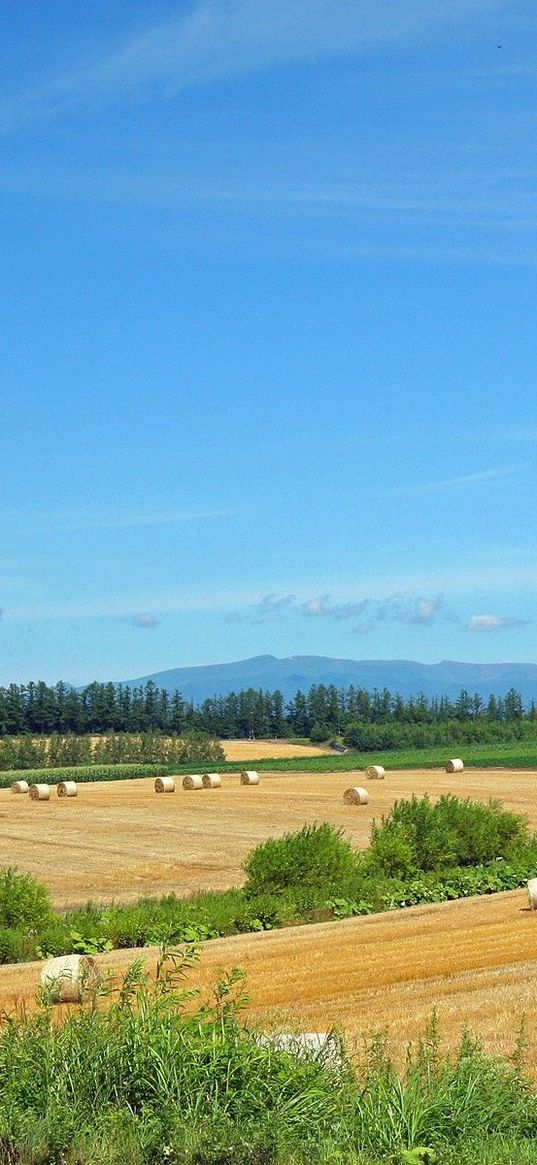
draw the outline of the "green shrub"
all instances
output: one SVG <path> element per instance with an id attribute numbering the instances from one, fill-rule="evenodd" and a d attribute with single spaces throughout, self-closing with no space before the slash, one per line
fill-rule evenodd
<path id="1" fill-rule="evenodd" d="M 29 875 L 10 867 L 0 871 L 0 926 L 10 928 L 25 928 L 30 931 L 36 933 L 52 922 L 54 918 L 48 892 L 45 886 Z"/>
<path id="2" fill-rule="evenodd" d="M 295 833 L 289 833 L 278 839 L 270 839 L 253 850 L 246 860 L 244 867 L 247 877 L 245 888 L 246 896 L 251 897 L 268 891 L 273 892 L 290 887 L 305 888 L 328 888 L 338 884 L 339 880 L 348 878 L 356 868 L 356 856 L 349 843 L 344 840 L 341 832 L 328 824 L 324 823 L 319 825 L 307 826 Z"/>
<path id="3" fill-rule="evenodd" d="M 486 805 L 446 794 L 434 804 L 426 797 L 397 802 L 379 826 L 373 825 L 368 861 L 370 866 L 393 876 L 404 876 L 416 870 L 426 871 L 455 866 L 477 865 L 498 858 L 507 858 L 529 844 L 530 838 L 527 824 L 521 816 L 503 809 L 500 803 L 492 800 Z"/>

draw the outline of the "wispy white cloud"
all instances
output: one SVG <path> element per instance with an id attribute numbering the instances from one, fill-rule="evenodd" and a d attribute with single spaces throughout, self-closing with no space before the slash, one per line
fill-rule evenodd
<path id="1" fill-rule="evenodd" d="M 478 614 L 470 617 L 467 624 L 467 629 L 473 632 L 487 633 L 527 626 L 529 621 L 513 617 L 503 617 L 493 614 Z"/>
<path id="2" fill-rule="evenodd" d="M 294 611 L 296 607 L 296 598 L 292 594 L 280 596 L 274 594 L 270 594 L 263 597 L 259 603 L 254 607 L 255 613 L 253 622 L 260 624 L 274 622 L 278 622 L 285 618 L 287 614 Z"/>
<path id="3" fill-rule="evenodd" d="M 469 474 L 450 477 L 428 482 L 420 482 L 412 485 L 396 487 L 389 492 L 393 496 L 412 496 L 421 494 L 440 493 L 466 489 L 484 483 L 514 475 L 526 468 L 525 462 L 524 464 L 499 467 Z"/>
<path id="4" fill-rule="evenodd" d="M 177 524 L 216 519 L 231 516 L 238 512 L 234 507 L 214 508 L 145 513 L 139 511 L 123 512 L 85 512 L 68 511 L 55 513 L 30 510 L 7 513 L 0 515 L 1 520 L 6 524 L 15 522 L 19 527 L 26 522 L 31 523 L 33 529 L 60 530 L 122 529 Z"/>
<path id="5" fill-rule="evenodd" d="M 153 630 L 160 624 L 160 620 L 154 615 L 148 612 L 140 612 L 130 617 L 129 622 L 132 626 L 143 629 Z"/>
<path id="6" fill-rule="evenodd" d="M 301 606 L 301 613 L 309 618 L 332 619 L 339 622 L 357 619 L 363 615 L 372 601 L 368 598 L 358 601 L 350 601 L 343 603 L 334 603 L 329 594 L 323 594 L 306 601 Z"/>
<path id="7" fill-rule="evenodd" d="M 432 598 L 422 598 L 415 599 L 400 595 L 396 595 L 377 602 L 375 610 L 375 617 L 377 621 L 387 621 L 418 625 L 429 625 L 433 623 L 443 604 L 443 597 L 439 595 Z"/>
<path id="8" fill-rule="evenodd" d="M 0 126 L 7 132 L 28 121 L 37 120 L 90 103 L 108 103 L 112 101 L 168 99 L 183 90 L 294 61 L 360 53 L 380 43 L 394 43 L 412 37 L 423 38 L 469 17 L 507 7 L 508 0 L 400 0 L 328 0 L 218 0 L 201 0 L 188 14 L 152 27 L 126 41 L 111 52 L 4 103 L 0 111 Z"/>
<path id="9" fill-rule="evenodd" d="M 524 426 L 507 427 L 492 433 L 486 434 L 483 439 L 500 441 L 525 443 L 523 442 L 533 443 L 537 441 L 537 425 L 522 425 Z"/>
<path id="10" fill-rule="evenodd" d="M 354 630 L 367 630 L 373 622 L 396 622 L 418 625 L 429 625 L 434 621 L 442 606 L 442 596 L 427 598 L 409 598 L 402 595 L 393 595 L 386 598 L 365 597 L 361 599 L 336 602 L 328 592 L 300 601 L 295 594 L 280 595 L 272 593 L 264 596 L 260 601 L 241 611 L 233 610 L 225 615 L 226 621 L 255 624 L 280 621 L 289 617 L 352 623 L 359 625 Z M 366 615 L 369 622 L 364 622 Z"/>

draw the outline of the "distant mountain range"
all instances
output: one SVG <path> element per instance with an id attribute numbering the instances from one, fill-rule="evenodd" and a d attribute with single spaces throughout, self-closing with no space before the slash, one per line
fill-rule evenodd
<path id="1" fill-rule="evenodd" d="M 235 662 L 173 669 L 122 682 L 129 686 L 137 686 L 151 680 L 159 687 L 172 692 L 179 690 L 185 699 L 197 704 L 207 698 L 251 687 L 271 691 L 279 689 L 286 698 L 294 696 L 297 690 L 307 691 L 314 684 L 334 685 L 339 688 L 352 685 L 369 690 L 385 688 L 406 698 L 422 692 L 429 698 L 437 696 L 457 697 L 462 688 L 471 694 L 478 693 L 485 698 L 490 694 L 501 696 L 512 688 L 519 692 L 526 704 L 537 697 L 537 665 L 526 663 L 479 664 L 445 661 L 435 664 L 426 664 L 404 660 L 360 660 L 340 659 L 318 656 L 296 656 L 280 659 L 270 655 L 263 655 Z"/>

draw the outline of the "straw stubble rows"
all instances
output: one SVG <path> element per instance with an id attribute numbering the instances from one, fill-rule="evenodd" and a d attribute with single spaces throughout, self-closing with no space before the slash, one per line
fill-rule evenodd
<path id="1" fill-rule="evenodd" d="M 408 1041 L 422 1033 L 435 1008 L 444 1042 L 454 1046 L 467 1025 L 478 1035 L 489 1052 L 508 1055 L 513 1051 L 515 1036 L 525 1015 L 529 1019 L 528 1065 L 537 1074 L 537 1050 L 532 1022 L 537 971 L 537 913 L 529 911 L 525 891 L 513 891 L 497 895 L 409 909 L 388 914 L 221 939 L 203 944 L 201 960 L 190 971 L 190 982 L 210 994 L 215 979 L 224 971 L 240 965 L 246 972 L 249 998 L 247 1018 L 270 1030 L 326 1031 L 335 1025 L 345 1032 L 352 1047 L 358 1048 L 363 1036 L 381 1030 L 386 1031 L 401 1061 Z M 39 984 L 41 963 L 0 967 L 0 1008 L 10 1010 L 24 1002 L 29 1006 Z M 114 952 L 99 958 L 101 970 L 117 979 L 139 953 L 155 968 L 156 950 Z"/>
<path id="2" fill-rule="evenodd" d="M 162 894 L 173 891 L 183 896 L 201 889 L 222 889 L 242 884 L 242 864 L 249 851 L 270 836 L 278 836 L 309 823 L 326 821 L 342 829 L 356 847 L 367 847 L 372 820 L 389 810 L 395 799 L 428 792 L 434 797 L 447 791 L 481 800 L 499 796 L 507 808 L 526 813 L 537 830 L 537 800 L 534 795 L 535 773 L 473 770 L 460 774 L 425 771 L 392 772 L 381 782 L 368 782 L 368 805 L 346 805 L 343 800 L 344 789 L 365 783 L 363 773 L 321 773 L 261 774 L 259 787 L 241 787 L 239 774 L 222 774 L 222 788 L 187 792 L 177 783 L 174 795 L 155 795 L 153 779 L 81 785 L 76 799 L 52 798 L 46 803 L 30 803 L 27 796 L 14 796 L 9 790 L 0 790 L 0 815 L 2 839 L 2 865 L 14 865 L 42 880 L 49 887 L 56 907 L 69 907 L 91 899 L 131 902 L 143 894 Z"/>
<path id="3" fill-rule="evenodd" d="M 188 893 L 202 887 L 222 888 L 241 883 L 244 856 L 262 840 L 315 821 L 328 821 L 341 828 L 357 847 L 366 847 L 372 819 L 389 810 L 395 799 L 429 792 L 433 797 L 447 791 L 481 800 L 499 796 L 506 807 L 526 813 L 537 830 L 534 772 L 471 771 L 458 775 L 427 771 L 389 773 L 385 780 L 368 786 L 368 805 L 345 805 L 342 795 L 351 782 L 363 783 L 363 774 L 262 774 L 259 787 L 241 788 L 238 775 L 223 774 L 221 789 L 157 796 L 151 779 L 81 787 L 75 801 L 56 797 L 39 804 L 0 790 L 4 864 L 15 864 L 46 882 L 58 907 L 93 899 L 127 901 L 148 893 Z M 339 1024 L 352 1039 L 365 1032 L 386 1029 L 401 1052 L 408 1038 L 416 1037 L 436 1007 L 444 1033 L 454 1043 L 466 1023 L 482 1036 L 489 1051 L 509 1052 L 522 1015 L 532 1016 L 537 978 L 537 912 L 529 911 L 524 890 L 476 899 L 410 909 L 388 914 L 212 941 L 204 945 L 202 963 L 192 974 L 209 987 L 220 970 L 240 964 L 247 970 L 251 1017 L 284 1029 L 297 1022 L 307 1030 L 323 1030 Z M 30 1000 L 39 981 L 40 964 L 0 968 L 0 1008 Z M 135 958 L 133 950 L 102 956 L 103 967 L 119 973 Z M 533 1046 L 530 1057 L 537 1070 L 537 1054 Z M 143 952 L 154 964 L 155 952 Z"/>

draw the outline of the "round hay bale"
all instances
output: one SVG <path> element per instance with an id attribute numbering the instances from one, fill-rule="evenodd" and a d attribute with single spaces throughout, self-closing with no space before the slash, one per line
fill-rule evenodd
<path id="1" fill-rule="evenodd" d="M 203 788 L 208 789 L 217 788 L 221 787 L 221 778 L 219 774 L 215 773 L 203 773 L 202 780 Z"/>
<path id="2" fill-rule="evenodd" d="M 42 801 L 50 799 L 50 786 L 43 783 L 30 785 L 29 791 L 29 795 L 32 800 L 37 800 Z"/>
<path id="3" fill-rule="evenodd" d="M 344 802 L 348 804 L 361 805 L 368 804 L 369 796 L 365 788 L 361 787 L 353 787 L 347 789 L 344 793 L 343 798 Z"/>
<path id="4" fill-rule="evenodd" d="M 155 778 L 154 787 L 156 793 L 175 793 L 175 781 L 173 777 L 169 776 Z"/>
<path id="5" fill-rule="evenodd" d="M 198 790 L 203 788 L 202 776 L 197 774 L 185 776 L 183 779 L 182 785 L 184 790 Z"/>
<path id="6" fill-rule="evenodd" d="M 248 770 L 241 772 L 240 781 L 241 785 L 259 785 L 259 774 L 255 771 Z"/>
<path id="7" fill-rule="evenodd" d="M 90 989 L 99 982 L 100 976 L 95 959 L 91 956 L 78 954 L 71 954 L 56 957 L 49 960 L 45 963 L 41 973 L 41 986 L 53 1003 L 80 1003 L 86 990 Z"/>
<path id="8" fill-rule="evenodd" d="M 462 772 L 464 769 L 464 764 L 462 759 L 458 758 L 454 758 L 447 761 L 445 767 L 445 771 L 449 773 Z"/>
<path id="9" fill-rule="evenodd" d="M 78 787 L 76 781 L 66 781 L 64 782 L 60 782 L 57 787 L 57 795 L 60 797 L 76 797 L 78 793 Z"/>
<path id="10" fill-rule="evenodd" d="M 11 783 L 11 791 L 16 794 L 23 794 L 28 793 L 29 789 L 28 781 L 23 780 L 19 780 Z"/>
<path id="11" fill-rule="evenodd" d="M 537 910 L 537 878 L 533 878 L 528 881 L 527 886 L 530 909 L 533 910 Z"/>
<path id="12" fill-rule="evenodd" d="M 385 779 L 385 770 L 382 766 L 378 765 L 372 765 L 366 768 L 365 773 L 368 779 Z"/>

